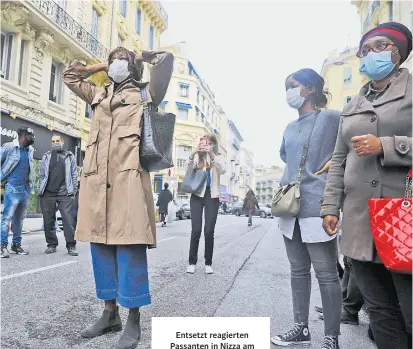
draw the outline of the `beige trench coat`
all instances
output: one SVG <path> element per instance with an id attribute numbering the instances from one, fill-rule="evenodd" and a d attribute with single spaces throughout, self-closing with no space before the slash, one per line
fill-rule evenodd
<path id="1" fill-rule="evenodd" d="M 132 79 L 122 83 L 115 92 L 113 84 L 109 84 L 104 88 L 94 86 L 85 80 L 89 76 L 82 76 L 81 63 L 74 61 L 63 74 L 63 80 L 70 90 L 92 106 L 93 113 L 90 133 L 87 145 L 80 186 L 78 221 L 75 239 L 81 241 L 108 244 L 144 244 L 152 247 L 156 247 L 156 234 L 154 204 L 150 174 L 140 166 L 139 151 L 141 129 L 140 124 L 143 113 L 140 89 L 145 88 L 149 89 L 148 98 L 157 107 L 165 95 L 173 69 L 173 55 L 166 52 L 143 52 L 143 60 L 153 65 L 150 84 L 140 83 Z"/>
<path id="2" fill-rule="evenodd" d="M 370 229 L 368 202 L 368 198 L 382 198 L 403 197 L 405 192 L 406 176 L 412 164 L 412 76 L 407 69 L 402 69 L 400 74 L 385 93 L 371 103 L 366 99 L 367 85 L 362 88 L 360 94 L 349 102 L 342 113 L 338 136 L 328 175 L 321 211 L 321 216 L 332 215 L 340 217 L 340 208 L 343 208 L 341 251 L 343 255 L 361 261 L 368 261 L 381 262 L 377 255 Z M 383 156 L 359 157 L 352 146 L 351 137 L 369 134 L 375 135 L 380 138 L 383 148 Z"/>

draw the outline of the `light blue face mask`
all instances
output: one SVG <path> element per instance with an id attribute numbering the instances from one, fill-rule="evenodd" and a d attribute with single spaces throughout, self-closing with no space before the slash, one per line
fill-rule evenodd
<path id="1" fill-rule="evenodd" d="M 393 51 L 383 51 L 381 52 L 371 52 L 365 57 L 360 60 L 360 66 L 359 71 L 367 76 L 374 81 L 379 81 L 387 77 L 393 70 L 396 64 L 392 63 L 392 59 Z"/>
<path id="2" fill-rule="evenodd" d="M 210 151 L 214 151 L 214 145 L 211 145 L 210 149 L 212 150 Z"/>

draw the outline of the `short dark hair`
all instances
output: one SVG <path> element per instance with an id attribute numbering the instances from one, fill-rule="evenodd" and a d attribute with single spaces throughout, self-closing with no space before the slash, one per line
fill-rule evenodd
<path id="1" fill-rule="evenodd" d="M 62 135 L 58 133 L 54 133 L 53 132 L 52 137 L 59 137 L 61 140 L 62 141 L 64 142 L 64 139 Z"/>
<path id="2" fill-rule="evenodd" d="M 169 188 L 169 185 L 166 181 L 164 184 L 164 188 L 167 189 Z"/>
<path id="3" fill-rule="evenodd" d="M 17 133 L 19 138 L 25 136 L 27 134 L 34 134 L 34 132 L 31 128 L 24 126 L 18 128 Z"/>

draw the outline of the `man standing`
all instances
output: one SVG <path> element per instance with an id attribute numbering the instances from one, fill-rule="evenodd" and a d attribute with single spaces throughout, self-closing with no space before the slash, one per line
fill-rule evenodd
<path id="1" fill-rule="evenodd" d="M 11 220 L 11 229 L 13 234 L 11 251 L 19 255 L 26 255 L 29 253 L 21 247 L 23 222 L 25 218 L 30 195 L 33 191 L 34 185 L 34 180 L 33 157 L 34 150 L 32 146 L 35 138 L 33 130 L 27 127 L 20 127 L 17 132 L 19 137 L 12 142 L 4 144 L 1 148 L 1 180 L 6 182 L 4 197 L 4 209 L 1 221 L 1 258 L 9 258 L 10 256 L 8 249 L 8 239 L 10 222 Z"/>
<path id="2" fill-rule="evenodd" d="M 159 211 L 161 216 L 162 227 L 166 227 L 166 217 L 168 214 L 168 208 L 169 202 L 173 201 L 173 196 L 171 192 L 168 188 L 169 188 L 169 184 L 165 182 L 164 187 L 164 188 L 159 195 L 158 200 L 156 204 L 157 207 L 159 207 Z"/>
<path id="3" fill-rule="evenodd" d="M 66 245 L 69 255 L 73 256 L 77 256 L 76 247 L 76 242 L 74 238 L 75 227 L 74 216 L 74 200 L 77 190 L 78 177 L 75 156 L 71 152 L 64 149 L 64 141 L 62 136 L 58 134 L 53 134 L 52 139 L 52 151 L 45 153 L 40 164 L 38 189 L 40 197 L 40 203 L 43 215 L 45 235 L 47 244 L 46 254 L 55 253 L 58 243 L 55 224 L 56 218 L 56 206 L 62 215 L 64 235 L 66 240 Z"/>

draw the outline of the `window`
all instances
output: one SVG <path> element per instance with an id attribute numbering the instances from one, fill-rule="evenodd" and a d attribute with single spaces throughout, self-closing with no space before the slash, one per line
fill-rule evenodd
<path id="1" fill-rule="evenodd" d="M 150 49 L 153 49 L 154 47 L 154 28 L 151 24 L 150 28 L 149 37 L 149 45 Z"/>
<path id="2" fill-rule="evenodd" d="M 61 64 L 53 61 L 51 67 L 50 85 L 49 92 L 49 100 L 59 104 L 63 104 L 63 81 L 61 77 L 61 76 L 65 67 Z"/>
<path id="3" fill-rule="evenodd" d="M 23 74 L 25 67 L 25 62 L 26 46 L 27 42 L 23 40 L 21 42 L 20 56 L 19 63 L 18 79 L 18 83 L 21 87 L 22 86 L 24 81 Z"/>
<path id="4" fill-rule="evenodd" d="M 181 84 L 180 87 L 180 96 L 183 97 L 188 97 L 189 95 L 189 87 L 190 86 L 186 85 Z"/>
<path id="5" fill-rule="evenodd" d="M 179 64 L 179 72 L 180 74 L 184 74 L 185 72 L 185 68 L 184 64 L 180 63 L 182 64 Z"/>
<path id="6" fill-rule="evenodd" d="M 200 100 L 200 92 L 201 91 L 197 90 L 197 104 L 199 104 Z"/>
<path id="7" fill-rule="evenodd" d="M 85 116 L 86 118 L 91 119 L 92 117 L 92 109 L 91 105 L 87 103 L 86 105 Z"/>
<path id="8" fill-rule="evenodd" d="M 346 67 L 345 69 L 344 67 L 343 76 L 344 84 L 350 84 L 352 81 L 352 68 L 350 67 Z"/>
<path id="9" fill-rule="evenodd" d="M 178 157 L 177 162 L 177 168 L 184 169 L 186 166 L 187 160 L 185 159 L 179 159 Z"/>
<path id="10" fill-rule="evenodd" d="M 55 1 L 62 9 L 66 9 L 67 7 L 67 0 L 59 0 Z"/>
<path id="11" fill-rule="evenodd" d="M 153 192 L 156 193 L 160 193 L 162 190 L 162 185 L 163 179 L 162 175 L 155 175 L 154 178 L 153 187 L 154 185 Z"/>
<path id="12" fill-rule="evenodd" d="M 91 29 L 91 33 L 94 38 L 98 38 L 99 20 L 99 16 L 97 11 L 93 7 L 92 12 L 92 20 Z"/>
<path id="13" fill-rule="evenodd" d="M 344 104 L 346 104 L 351 101 L 352 97 L 350 96 L 346 96 L 344 100 Z"/>
<path id="14" fill-rule="evenodd" d="M 123 45 L 123 44 L 122 40 L 120 36 L 118 36 L 118 47 L 122 47 Z"/>
<path id="15" fill-rule="evenodd" d="M 127 0 L 120 0 L 120 12 L 124 18 L 126 18 L 127 6 Z"/>
<path id="16" fill-rule="evenodd" d="M 13 35 L 11 34 L 1 32 L 1 77 L 6 79 L 10 79 L 11 57 L 13 41 Z"/>
<path id="17" fill-rule="evenodd" d="M 196 111 L 196 121 L 198 122 L 202 122 L 200 114 L 197 108 Z"/>
<path id="18" fill-rule="evenodd" d="M 178 119 L 181 120 L 188 120 L 188 109 L 180 108 L 178 108 Z"/>
<path id="19" fill-rule="evenodd" d="M 140 35 L 141 33 L 141 23 L 142 13 L 140 8 L 138 6 L 137 10 L 136 19 L 136 33 Z"/>
<path id="20" fill-rule="evenodd" d="M 202 96 L 202 110 L 205 111 L 205 98 L 206 97 Z"/>
<path id="21" fill-rule="evenodd" d="M 186 167 L 186 164 L 192 152 L 192 148 L 188 146 L 178 146 L 176 150 L 177 150 L 176 159 L 177 157 L 177 167 L 182 169 Z"/>

